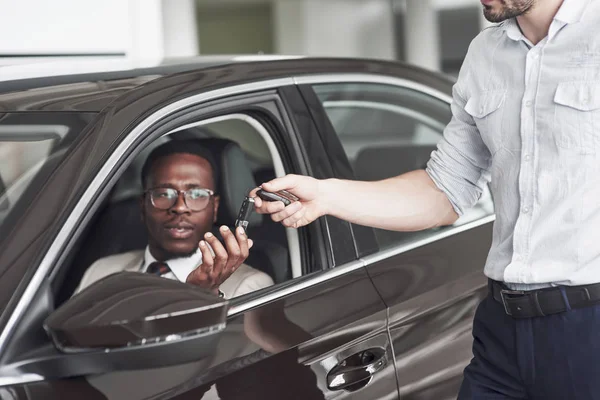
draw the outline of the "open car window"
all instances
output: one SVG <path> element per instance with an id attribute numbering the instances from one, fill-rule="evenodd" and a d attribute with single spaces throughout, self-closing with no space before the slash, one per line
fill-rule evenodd
<path id="1" fill-rule="evenodd" d="M 217 236 L 219 225 L 233 227 L 241 205 L 246 195 L 260 183 L 285 174 L 283 163 L 275 145 L 267 130 L 255 119 L 244 114 L 230 114 L 182 126 L 161 137 L 142 150 L 117 181 L 104 205 L 93 218 L 73 259 L 71 268 L 61 290 L 59 303 L 67 299 L 77 290 L 81 290 L 82 281 L 88 286 L 90 280 L 89 275 L 105 276 L 94 272 L 99 268 L 112 272 L 135 271 L 143 272 L 144 255 L 148 240 L 148 233 L 141 217 L 140 199 L 144 190 L 141 179 L 142 168 L 149 154 L 158 147 L 170 141 L 195 140 L 210 151 L 219 168 L 220 179 L 215 186 L 220 199 L 216 220 L 211 231 Z M 259 214 L 252 213 L 247 235 L 253 240 L 254 245 L 245 264 L 267 275 L 272 280 L 271 284 L 278 284 L 300 276 L 302 271 L 298 235 L 295 230 L 286 228 Z M 238 293 L 248 294 L 251 289 L 245 289 Z M 259 290 L 264 284 L 254 287 Z"/>

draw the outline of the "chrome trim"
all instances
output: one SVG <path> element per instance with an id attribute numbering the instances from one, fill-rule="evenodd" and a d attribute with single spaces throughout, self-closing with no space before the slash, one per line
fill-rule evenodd
<path id="1" fill-rule="evenodd" d="M 0 376 L 0 387 L 7 386 L 18 385 L 22 384 L 35 382 L 42 381 L 45 379 L 42 375 L 31 373 L 21 374 L 17 376 Z"/>
<path id="2" fill-rule="evenodd" d="M 294 285 L 280 289 L 260 297 L 248 301 L 241 304 L 230 307 L 227 314 L 228 317 L 241 313 L 266 303 L 274 301 L 312 286 L 322 283 L 340 276 L 357 270 L 364 267 L 365 265 L 363 260 L 356 260 L 328 270 L 322 273 L 318 273 L 315 277 L 306 280 Z"/>
<path id="3" fill-rule="evenodd" d="M 58 341 L 56 339 L 53 344 L 62 352 L 70 354 L 79 354 L 87 352 L 102 351 L 106 353 L 117 351 L 121 351 L 125 349 L 134 349 L 141 348 L 147 345 L 153 345 L 155 344 L 194 337 L 196 338 L 210 336 L 218 333 L 222 331 L 226 328 L 226 322 L 190 331 L 149 338 L 144 338 L 131 342 L 129 342 L 125 345 L 118 347 L 108 348 L 110 347 L 84 348 L 64 346 Z"/>
<path id="4" fill-rule="evenodd" d="M 175 102 L 157 111 L 145 119 L 131 131 L 129 135 L 122 141 L 84 193 L 59 232 L 28 285 L 0 336 L 0 355 L 2 353 L 9 337 L 31 301 L 37 292 L 58 256 L 66 244 L 71 233 L 76 227 L 78 221 L 88 205 L 100 189 L 111 172 L 134 142 L 151 126 L 168 115 L 176 112 L 191 105 L 237 94 L 291 85 L 295 84 L 291 77 L 270 80 L 233 86 L 201 93 Z"/>
<path id="5" fill-rule="evenodd" d="M 406 252 L 432 243 L 477 227 L 493 222 L 495 219 L 495 215 L 493 214 L 459 226 L 446 228 L 441 232 L 433 234 L 429 237 L 406 244 L 396 246 L 392 248 L 383 250 L 376 254 L 366 256 L 362 258 L 366 266 L 376 263 L 385 259 L 393 257 Z"/>
<path id="6" fill-rule="evenodd" d="M 322 74 L 294 77 L 294 81 L 297 85 L 312 84 L 348 83 L 367 83 L 384 84 L 412 89 L 432 96 L 450 104 L 453 100 L 451 96 L 425 85 L 404 79 L 395 77 L 364 73 L 350 73 L 346 74 L 340 73 L 335 74 Z"/>
<path id="7" fill-rule="evenodd" d="M 148 316 L 140 320 L 140 322 L 151 321 L 174 317 L 196 313 L 217 308 L 223 307 L 225 305 L 222 303 L 216 303 L 211 305 L 198 307 L 191 309 L 176 311 L 173 312 Z M 122 324 L 132 322 L 127 320 L 113 322 L 109 325 L 118 324 Z"/>
<path id="8" fill-rule="evenodd" d="M 271 153 L 275 171 L 277 177 L 283 177 L 286 173 L 283 163 L 273 139 L 262 125 L 255 119 L 247 115 L 244 115 L 244 120 L 252 126 L 262 135 L 266 142 Z M 296 278 L 302 275 L 301 254 L 300 250 L 299 235 L 297 229 L 290 228 L 286 227 L 285 230 L 288 242 L 289 252 L 292 274 L 292 278 Z"/>

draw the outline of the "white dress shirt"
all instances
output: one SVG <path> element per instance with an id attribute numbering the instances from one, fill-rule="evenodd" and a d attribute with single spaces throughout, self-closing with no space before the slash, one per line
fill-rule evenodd
<path id="1" fill-rule="evenodd" d="M 110 275 L 122 272 L 145 272 L 151 262 L 156 261 L 147 248 L 144 250 L 137 250 L 105 257 L 94 262 L 85 272 L 75 292 L 78 293 L 100 279 Z M 229 299 L 257 291 L 274 284 L 272 278 L 265 273 L 242 263 L 219 287 L 225 298 Z M 199 250 L 190 257 L 167 260 L 166 262 L 172 272 L 161 276 L 166 278 L 175 279 L 185 283 L 188 275 L 201 263 L 202 254 Z"/>
<path id="2" fill-rule="evenodd" d="M 485 185 L 490 181 L 496 212 L 492 245 L 485 267 L 485 274 L 492 279 L 506 282 L 516 289 L 530 289 L 558 284 L 577 285 L 600 282 L 600 176 L 600 0 L 565 0 L 553 21 L 547 37 L 535 46 L 524 37 L 515 18 L 485 30 L 472 42 L 453 91 L 452 120 L 444 132 L 444 137 L 428 164 L 427 171 L 438 187 L 444 191 L 459 215 L 477 202 Z"/>
<path id="3" fill-rule="evenodd" d="M 181 282 L 186 282 L 188 275 L 202 263 L 202 253 L 199 248 L 195 253 L 189 257 L 172 259 L 165 261 L 171 271 L 171 272 L 161 275 L 161 277 L 180 281 Z M 151 254 L 148 246 L 147 246 L 144 253 L 144 259 L 139 272 L 146 272 L 150 264 L 157 261 Z"/>

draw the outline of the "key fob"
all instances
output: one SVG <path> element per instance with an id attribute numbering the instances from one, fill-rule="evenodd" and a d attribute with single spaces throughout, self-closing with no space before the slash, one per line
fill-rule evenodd
<path id="1" fill-rule="evenodd" d="M 246 231 L 249 223 L 249 219 L 251 214 L 253 210 L 254 199 L 246 196 L 242 204 L 237 218 L 235 222 L 235 227 L 242 227 Z"/>
<path id="2" fill-rule="evenodd" d="M 292 194 L 284 190 L 275 193 L 266 191 L 261 189 L 256 192 L 257 196 L 266 201 L 279 201 L 283 202 L 286 207 L 293 202 L 299 200 L 299 198 Z"/>

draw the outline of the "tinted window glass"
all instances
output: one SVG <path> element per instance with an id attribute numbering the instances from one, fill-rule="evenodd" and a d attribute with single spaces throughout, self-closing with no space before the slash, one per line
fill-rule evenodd
<path id="1" fill-rule="evenodd" d="M 384 179 L 402 174 L 417 169 L 424 169 L 452 116 L 449 104 L 444 101 L 430 95 L 413 89 L 389 85 L 361 83 L 339 83 L 333 84 L 314 85 L 314 90 L 321 101 L 353 168 L 357 179 L 371 181 Z M 380 247 L 413 241 L 427 236 L 431 231 L 407 233 L 375 230 Z M 479 204 L 460 219 L 456 224 L 462 224 L 489 214 L 494 210 L 489 192 L 485 192 Z"/>
<path id="2" fill-rule="evenodd" d="M 82 116 L 52 113 L 44 115 L 23 113 L 6 116 L 0 120 L 0 231 L 5 232 L 9 227 L 10 221 L 17 217 L 35 196 L 51 171 L 62 159 L 73 140 L 86 124 Z"/>

